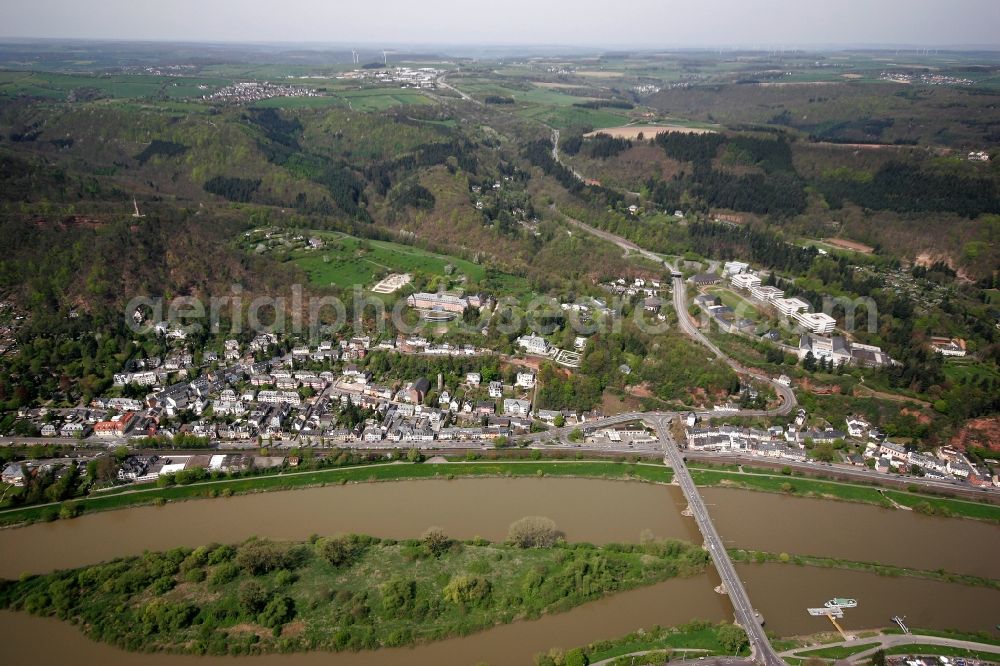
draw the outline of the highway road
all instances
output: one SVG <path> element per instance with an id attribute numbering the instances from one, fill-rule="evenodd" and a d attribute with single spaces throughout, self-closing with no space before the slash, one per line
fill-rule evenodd
<path id="1" fill-rule="evenodd" d="M 452 91 L 459 95 L 462 100 L 469 101 L 481 106 L 483 104 L 469 95 L 446 82 L 446 75 L 442 75 L 437 80 L 437 84 L 441 87 Z"/>
<path id="2" fill-rule="evenodd" d="M 776 653 L 757 618 L 756 613 L 740 578 L 711 519 L 706 506 L 669 431 L 670 418 L 660 416 L 652 420 L 664 449 L 665 459 L 674 470 L 674 478 L 680 486 L 698 526 L 723 585 L 733 605 L 736 621 L 746 632 L 750 642 L 752 657 L 763 666 L 784 666 L 784 661 Z"/>

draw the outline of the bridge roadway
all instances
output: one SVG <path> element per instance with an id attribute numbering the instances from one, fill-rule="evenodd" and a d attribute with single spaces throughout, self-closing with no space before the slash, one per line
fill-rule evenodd
<path id="1" fill-rule="evenodd" d="M 704 539 L 713 562 L 733 606 L 737 623 L 743 627 L 749 639 L 752 657 L 763 666 L 784 666 L 784 662 L 772 647 L 757 617 L 745 588 L 712 521 L 704 502 L 669 431 L 670 418 L 659 416 L 650 420 L 654 426 L 664 447 L 665 459 L 674 470 L 674 478 L 680 486 Z"/>

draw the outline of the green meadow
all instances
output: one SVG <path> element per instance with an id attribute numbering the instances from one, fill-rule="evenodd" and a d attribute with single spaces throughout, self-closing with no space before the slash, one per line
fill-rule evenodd
<path id="1" fill-rule="evenodd" d="M 319 250 L 302 250 L 293 254 L 293 261 L 307 273 L 312 283 L 325 286 L 333 285 L 344 288 L 359 284 L 369 287 L 382 275 L 393 272 L 406 273 L 420 272 L 431 275 L 444 275 L 446 265 L 452 265 L 458 273 L 465 274 L 471 280 L 480 281 L 486 273 L 483 267 L 469 261 L 430 252 L 419 248 L 386 241 L 365 240 L 345 235 L 327 236 L 327 245 Z"/>

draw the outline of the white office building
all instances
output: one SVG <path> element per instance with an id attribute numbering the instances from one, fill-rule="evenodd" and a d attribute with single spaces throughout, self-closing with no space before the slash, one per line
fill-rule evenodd
<path id="1" fill-rule="evenodd" d="M 762 282 L 759 276 L 748 273 L 738 273 L 732 276 L 732 285 L 737 288 L 751 290 L 756 287 L 760 286 Z"/>
<path id="2" fill-rule="evenodd" d="M 784 290 L 771 286 L 758 286 L 750 289 L 751 296 L 756 299 L 762 302 L 774 302 L 784 297 Z"/>
<path id="3" fill-rule="evenodd" d="M 809 304 L 797 298 L 779 298 L 773 301 L 775 306 L 782 315 L 786 316 L 792 316 L 801 311 L 809 311 Z"/>
<path id="4" fill-rule="evenodd" d="M 821 335 L 831 334 L 837 321 L 832 317 L 824 313 L 798 312 L 794 314 L 794 319 L 812 332 Z"/>

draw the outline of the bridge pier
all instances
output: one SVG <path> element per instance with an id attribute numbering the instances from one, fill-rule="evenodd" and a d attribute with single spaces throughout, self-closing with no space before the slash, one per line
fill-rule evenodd
<path id="1" fill-rule="evenodd" d="M 682 510 L 681 515 L 687 517 L 693 517 L 694 515 L 693 511 L 690 506 L 691 505 L 688 505 Z"/>

